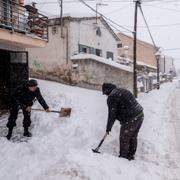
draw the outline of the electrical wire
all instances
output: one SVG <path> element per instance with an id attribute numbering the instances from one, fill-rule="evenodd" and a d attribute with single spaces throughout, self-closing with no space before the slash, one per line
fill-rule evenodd
<path id="1" fill-rule="evenodd" d="M 128 7 L 131 7 L 129 6 L 133 4 L 131 3 L 128 4 L 120 8 L 114 10 L 110 12 L 104 13 L 105 15 L 112 14 L 113 14 L 120 11 L 120 10 L 124 10 Z"/>
<path id="2" fill-rule="evenodd" d="M 108 18 L 101 13 L 97 11 L 85 2 L 82 0 L 77 0 L 80 1 L 82 3 L 90 9 L 95 12 L 99 15 L 101 16 L 108 21 L 109 21 L 119 27 L 129 32 L 133 33 L 134 32 L 118 24 L 112 20 Z"/>
<path id="3" fill-rule="evenodd" d="M 157 49 L 157 47 L 154 40 L 149 27 L 143 12 L 141 5 L 139 3 L 139 8 L 143 17 L 145 23 L 147 28 L 152 41 L 155 49 Z"/>
<path id="4" fill-rule="evenodd" d="M 148 4 L 144 5 L 144 6 L 148 6 L 157 8 L 162 10 L 166 10 L 174 12 L 176 12 L 180 13 L 180 10 L 176 9 L 166 8 L 153 5 L 146 5 Z"/>

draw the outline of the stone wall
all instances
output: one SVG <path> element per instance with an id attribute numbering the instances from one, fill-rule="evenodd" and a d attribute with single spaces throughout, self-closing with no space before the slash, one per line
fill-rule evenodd
<path id="1" fill-rule="evenodd" d="M 72 80 L 73 84 L 82 87 L 93 89 L 101 90 L 101 85 L 105 82 L 110 82 L 115 84 L 119 87 L 128 88 L 132 93 L 133 89 L 133 74 L 132 72 L 117 68 L 91 59 L 78 59 L 80 60 L 75 59 L 77 60 L 72 60 L 73 65 L 72 66 Z"/>

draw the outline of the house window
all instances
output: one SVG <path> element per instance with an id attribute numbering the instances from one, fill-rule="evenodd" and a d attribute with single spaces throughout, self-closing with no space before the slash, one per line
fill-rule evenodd
<path id="1" fill-rule="evenodd" d="M 122 48 L 122 43 L 118 43 L 117 46 L 117 48 Z"/>
<path id="2" fill-rule="evenodd" d="M 54 35 L 58 33 L 57 27 L 55 26 L 53 26 L 52 29 L 52 34 Z"/>
<path id="3" fill-rule="evenodd" d="M 82 53 L 90 53 L 91 49 L 90 51 L 91 48 L 87 46 L 83 45 L 80 44 L 79 47 L 79 52 Z"/>
<path id="4" fill-rule="evenodd" d="M 107 59 L 109 59 L 113 60 L 113 52 L 111 52 L 107 51 L 106 55 Z"/>
<path id="5" fill-rule="evenodd" d="M 95 55 L 100 56 L 102 56 L 102 50 L 98 49 L 95 49 Z"/>
<path id="6" fill-rule="evenodd" d="M 93 54 L 98 56 L 102 56 L 102 50 L 93 48 L 94 47 L 90 47 L 85 45 L 79 44 L 79 53 L 84 53 Z"/>

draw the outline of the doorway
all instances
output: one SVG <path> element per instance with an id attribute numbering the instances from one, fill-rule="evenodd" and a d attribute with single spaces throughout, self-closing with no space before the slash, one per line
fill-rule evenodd
<path id="1" fill-rule="evenodd" d="M 28 80 L 29 75 L 28 68 L 28 53 L 24 51 L 20 52 L 11 51 L 3 50 L 0 49 L 0 110 L 6 109 L 9 108 L 10 102 L 10 98 L 11 96 L 14 92 L 17 87 L 24 82 Z"/>

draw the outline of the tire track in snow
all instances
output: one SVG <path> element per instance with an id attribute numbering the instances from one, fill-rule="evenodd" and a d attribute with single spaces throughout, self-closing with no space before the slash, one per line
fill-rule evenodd
<path id="1" fill-rule="evenodd" d="M 179 170 L 180 168 L 180 144 L 179 146 L 180 140 L 179 141 L 180 136 L 180 132 L 179 134 L 180 126 L 180 113 L 178 110 L 179 107 L 180 109 L 180 90 L 174 88 L 171 92 L 169 96 L 164 110 L 164 114 L 162 118 L 164 119 L 162 127 L 164 128 L 164 133 L 163 138 L 164 142 L 162 141 L 164 143 L 165 147 L 165 152 L 164 156 L 166 163 L 167 171 L 171 171 L 167 174 L 169 174 L 173 175 L 167 179 L 179 180 L 180 178 Z M 173 166 L 173 170 L 172 168 Z"/>

